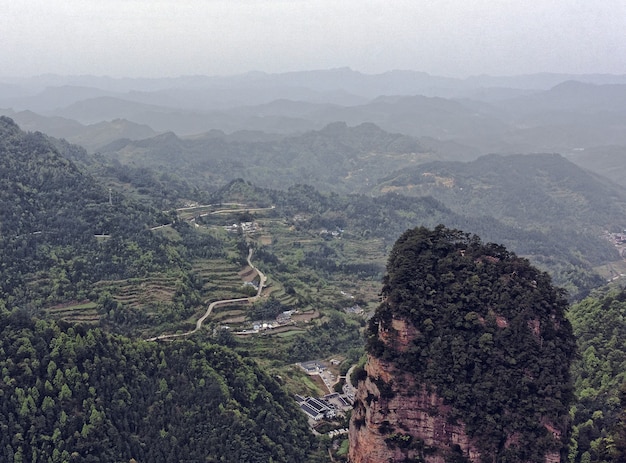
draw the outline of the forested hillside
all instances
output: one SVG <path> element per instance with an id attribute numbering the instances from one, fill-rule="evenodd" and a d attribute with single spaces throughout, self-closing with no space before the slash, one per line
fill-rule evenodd
<path id="1" fill-rule="evenodd" d="M 41 134 L 24 133 L 9 119 L 3 117 L 0 121 L 0 161 L 2 171 L 0 197 L 3 206 L 0 215 L 0 257 L 3 263 L 1 274 L 1 296 L 11 307 L 17 304 L 27 307 L 35 307 L 73 298 L 81 299 L 86 297 L 94 281 L 144 274 L 162 266 L 171 265 L 166 252 L 154 253 L 152 261 L 138 259 L 152 249 L 163 249 L 166 245 L 159 237 L 149 232 L 148 228 L 166 222 L 168 218 L 155 210 L 110 193 L 92 178 L 82 172 L 70 161 L 62 157 L 54 146 Z"/>
<path id="2" fill-rule="evenodd" d="M 606 289 L 594 293 L 589 297 L 572 306 L 568 316 L 571 321 L 578 345 L 579 357 L 573 366 L 573 371 L 577 400 L 572 412 L 574 425 L 573 442 L 570 449 L 570 459 L 571 463 L 586 462 L 623 462 L 626 456 L 626 291 L 622 289 Z"/>
<path id="3" fill-rule="evenodd" d="M 304 417 L 275 381 L 262 373 L 254 363 L 241 358 L 230 350 L 216 345 L 183 341 L 165 344 L 149 343 L 106 334 L 100 329 L 60 326 L 52 322 L 30 320 L 19 313 L 10 314 L 3 309 L 0 315 L 0 369 L 3 375 L 0 390 L 1 427 L 0 459 L 6 463 L 46 462 L 180 462 L 184 461 L 275 462 L 304 461 L 314 442 Z"/>
<path id="4" fill-rule="evenodd" d="M 384 179 L 377 188 L 381 191 L 393 191 L 413 196 L 431 195 L 454 210 L 472 216 L 492 216 L 506 223 L 546 230 L 559 229 L 563 231 L 580 226 L 614 228 L 619 231 L 626 208 L 626 191 L 596 174 L 581 168 L 558 154 L 529 154 L 508 156 L 488 155 L 468 163 L 450 162 L 434 162 L 397 172 Z"/>
<path id="5" fill-rule="evenodd" d="M 430 195 L 457 213 L 471 217 L 490 217 L 517 230 L 524 230 L 530 234 L 542 234 L 555 244 L 548 247 L 537 245 L 539 241 L 524 239 L 521 246 L 509 240 L 508 236 L 494 236 L 490 231 L 478 232 L 487 239 L 502 243 L 546 269 L 555 264 L 554 259 L 564 251 L 579 256 L 581 266 L 597 266 L 603 263 L 620 260 L 618 252 L 604 236 L 607 231 L 620 232 L 624 227 L 626 212 L 626 193 L 623 188 L 589 171 L 582 169 L 558 154 L 510 155 L 506 156 L 489 155 L 468 163 L 434 162 L 397 172 L 383 180 L 377 188 L 379 192 L 394 191 L 404 195 L 417 196 Z M 563 280 L 550 270 L 559 284 L 564 285 Z"/>
<path id="6" fill-rule="evenodd" d="M 363 124 L 350 128 L 344 123 L 337 122 L 329 125 L 320 130 L 282 137 L 258 139 L 245 133 L 228 135 L 218 131 L 213 131 L 201 136 L 181 138 L 170 132 L 140 141 L 120 140 L 100 149 L 100 153 L 104 158 L 118 162 L 123 165 L 152 168 L 188 179 L 200 188 L 212 190 L 240 177 L 264 187 L 283 189 L 295 184 L 304 183 L 313 185 L 319 189 L 344 193 L 365 192 L 381 177 L 395 170 L 427 160 L 439 159 L 430 150 L 421 146 L 416 139 L 400 134 L 387 132 L 372 124 Z"/>

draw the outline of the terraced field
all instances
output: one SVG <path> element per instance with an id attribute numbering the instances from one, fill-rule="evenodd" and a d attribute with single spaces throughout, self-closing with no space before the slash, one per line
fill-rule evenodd
<path id="1" fill-rule="evenodd" d="M 240 274 L 241 266 L 227 259 L 203 259 L 192 262 L 192 271 L 197 278 L 202 284 L 201 292 L 203 297 L 212 300 L 230 299 L 248 296 L 243 285 L 244 280 Z"/>
<path id="2" fill-rule="evenodd" d="M 371 308 L 377 305 L 381 279 L 384 272 L 386 260 L 386 250 L 383 241 L 377 238 L 363 238 L 347 231 L 338 237 L 330 237 L 319 232 L 299 229 L 282 220 L 263 220 L 262 225 L 265 233 L 263 241 L 258 240 L 259 248 L 267 250 L 277 256 L 282 264 L 277 269 L 267 268 L 267 272 L 274 278 L 275 290 L 272 296 L 280 299 L 283 304 L 292 305 L 304 300 L 318 301 L 333 306 L 351 302 L 342 297 L 342 293 L 348 293 Z M 317 268 L 307 256 L 326 255 L 329 262 L 335 268 Z M 271 244 L 263 246 L 269 234 L 272 238 Z"/>
<path id="3" fill-rule="evenodd" d="M 82 323 L 95 324 L 99 322 L 100 316 L 97 311 L 97 303 L 87 301 L 74 304 L 66 304 L 47 309 L 46 312 L 49 316 L 57 320 L 61 320 L 73 323 Z"/>
<path id="4" fill-rule="evenodd" d="M 101 281 L 96 284 L 97 288 L 109 291 L 115 301 L 123 305 L 133 309 L 143 309 L 160 304 L 169 304 L 173 302 L 173 298 L 176 291 L 176 286 L 179 279 L 177 276 L 169 276 L 165 274 L 155 274 L 143 279 L 135 279 L 108 281 Z"/>
<path id="5" fill-rule="evenodd" d="M 386 262 L 387 256 L 383 240 L 378 238 L 374 239 L 352 239 L 349 234 L 342 241 L 342 245 L 341 250 L 344 258 L 348 261 L 358 263 L 369 263 L 384 264 Z"/>

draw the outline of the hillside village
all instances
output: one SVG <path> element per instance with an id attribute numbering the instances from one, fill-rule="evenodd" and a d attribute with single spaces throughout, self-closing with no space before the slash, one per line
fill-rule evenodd
<path id="1" fill-rule="evenodd" d="M 318 376 L 330 393 L 316 397 L 304 397 L 300 395 L 295 395 L 294 397 L 300 408 L 306 415 L 312 428 L 317 428 L 321 421 L 332 422 L 341 422 L 346 419 L 346 415 L 352 408 L 355 395 L 355 390 L 348 377 L 350 371 L 348 372 L 342 385 L 342 393 L 334 392 L 336 384 L 340 383 L 342 379 L 336 374 L 336 368 L 340 362 L 332 358 L 329 362 L 315 360 L 297 363 L 297 366 L 306 372 L 309 376 Z M 347 429 L 334 430 L 334 434 L 347 432 Z"/>

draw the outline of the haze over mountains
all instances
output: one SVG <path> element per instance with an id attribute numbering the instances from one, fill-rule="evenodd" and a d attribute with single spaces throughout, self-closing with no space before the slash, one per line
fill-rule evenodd
<path id="1" fill-rule="evenodd" d="M 35 0 L 3 3 L 0 30 L 0 366 L 0 463 L 220 462 L 249 463 L 418 461 L 427 463 L 626 463 L 626 102 L 626 1 L 439 1 L 156 1 Z"/>
<path id="2" fill-rule="evenodd" d="M 606 178 L 626 187 L 623 157 L 626 152 L 626 75 L 601 75 L 539 74 L 501 77 L 479 76 L 463 79 L 433 76 L 423 72 L 393 71 L 370 76 L 347 68 L 274 74 L 255 72 L 232 76 L 197 76 L 145 79 L 46 75 L 0 84 L 0 107 L 25 130 L 38 131 L 85 146 L 87 154 L 61 146 L 69 158 L 103 172 L 100 163 L 109 164 L 107 175 L 115 185 L 122 179 L 140 192 L 162 210 L 194 195 L 193 190 L 215 191 L 240 177 L 262 188 L 285 190 L 293 185 L 308 184 L 323 192 L 377 195 L 396 193 L 411 196 L 432 196 L 456 213 L 471 217 L 490 217 L 506 225 L 553 234 L 567 234 L 566 246 L 587 248 L 586 259 L 595 265 L 613 257 L 598 238 L 602 230 L 620 230 L 626 194 Z M 493 232 L 494 239 L 509 243 L 507 234 Z M 493 153 L 499 155 L 539 154 L 519 157 L 484 156 Z M 534 255 L 533 246 L 524 245 L 524 254 Z M 591 176 L 572 163 L 605 177 Z M 558 153 L 549 158 L 539 153 Z M 581 226 L 585 231 L 572 231 Z"/>
<path id="3" fill-rule="evenodd" d="M 367 76 L 344 68 L 326 71 L 169 79 L 124 79 L 46 76 L 0 85 L 0 111 L 16 121 L 0 117 L 0 143 L 6 211 L 1 220 L 4 263 L 0 318 L 8 325 L 8 340 L 30 315 L 46 319 L 51 330 L 77 323 L 133 337 L 119 341 L 146 350 L 143 339 L 187 330 L 205 312 L 206 301 L 245 298 L 247 287 L 241 283 L 251 255 L 270 281 L 263 296 L 268 302 L 212 313 L 187 346 L 197 357 L 200 347 L 216 342 L 271 371 L 267 385 L 299 394 L 312 389 L 293 373 L 292 363 L 315 358 L 341 358 L 343 372 L 357 364 L 363 345 L 363 314 L 371 316 L 379 300 L 384 261 L 393 243 L 407 228 L 444 226 L 480 235 L 495 254 L 472 259 L 463 246 L 450 254 L 451 270 L 457 272 L 456 258 L 485 272 L 501 257 L 500 243 L 519 256 L 513 260 L 526 269 L 525 258 L 549 274 L 560 296 L 596 308 L 596 289 L 621 282 L 626 270 L 622 233 L 626 226 L 626 76 L 545 74 L 514 77 L 439 78 L 422 73 L 399 71 Z M 622 462 L 601 455 L 619 433 L 614 426 L 623 410 L 616 392 L 623 379 L 622 347 L 617 341 L 611 344 L 613 369 L 600 377 L 577 375 L 571 451 L 575 462 Z M 278 421 L 293 420 L 295 432 L 289 435 L 280 426 L 263 435 L 265 404 L 241 429 L 267 441 L 266 447 L 240 448 L 266 462 L 270 453 L 279 461 L 296 461 L 287 455 L 307 455 L 307 461 L 327 461 L 327 450 L 311 437 L 294 402 Z M 173 440 L 164 442 L 165 426 L 145 424 L 157 444 L 145 448 L 112 432 L 106 436 L 126 448 L 120 459 L 166 451 L 166 461 L 178 461 L 181 447 L 190 455 L 206 451 L 191 441 L 180 447 L 189 425 L 168 429 Z M 19 370 L 5 348 L 12 378 L 20 379 L 10 399 L 24 429 L 39 421 L 37 396 L 54 390 Z M 485 334 L 511 334 L 490 303 L 478 318 L 464 312 L 470 306 L 452 301 L 460 337 L 474 319 L 476 352 L 488 352 Z M 125 407 L 96 409 L 93 420 L 81 416 L 55 445 L 59 450 L 90 443 L 99 424 L 113 422 L 111 431 L 127 425 L 117 421 Z M 274 308 L 278 312 L 301 311 L 307 323 L 294 322 L 278 334 L 248 334 L 249 324 Z M 163 402 L 175 375 L 162 362 L 163 379 L 154 373 L 151 361 L 136 364 L 160 384 L 144 404 Z M 508 401 L 503 388 L 476 369 L 478 383 Z M 573 371 L 596 371 L 597 358 L 586 351 Z M 20 442 L 2 444 L 7 456 L 39 451 Z M 381 439 L 403 446 L 409 438 L 377 426 Z M 61 411 L 69 402 L 60 379 L 53 394 Z M 470 273 L 460 275 L 471 289 L 457 294 L 460 302 L 482 278 Z M 219 404 L 211 403 L 191 420 L 201 426 Z M 172 349 L 154 348 L 153 358 L 176 358 L 177 342 Z M 517 276 L 503 258 L 504 272 L 493 281 L 513 281 Z M 214 457 L 243 461 L 225 448 L 213 447 Z M 522 286 L 535 296 L 539 279 L 534 272 Z M 185 395 L 174 405 L 185 413 L 194 394 Z M 402 275 L 409 283 L 426 280 L 411 270 Z M 372 377 L 383 401 L 386 386 Z M 146 414 L 142 404 L 127 423 Z M 517 305 L 503 304 L 513 320 Z M 517 324 L 531 336 L 529 319 Z M 488 285 L 484 288 L 489 298 L 501 296 Z M 81 385 L 68 383 L 78 399 Z M 332 451 L 341 462 L 338 438 Z M 452 284 L 446 268 L 440 280 Z M 237 356 L 233 372 L 243 371 Z M 145 388 L 128 389 L 133 397 Z M 43 366 L 35 374 L 51 375 Z M 246 405 L 247 392 L 236 399 Z M 554 382 L 568 389 L 565 378 Z M 626 296 L 608 294 L 623 303 Z M 158 412 L 165 424 L 170 414 Z M 581 310 L 579 326 L 587 325 Z M 217 376 L 231 380 L 217 367 Z"/>
<path id="4" fill-rule="evenodd" d="M 13 82 L 6 80 L 0 87 L 0 112 L 11 117 L 26 130 L 37 130 L 81 144 L 94 153 L 116 139 L 141 140 L 169 131 L 183 137 L 219 130 L 229 134 L 241 131 L 258 131 L 282 135 L 318 130 L 334 122 L 341 121 L 353 126 L 371 122 L 386 131 L 415 137 L 444 159 L 470 160 L 484 154 L 497 153 L 559 152 L 586 166 L 607 173 L 601 162 L 596 164 L 588 158 L 598 151 L 611 158 L 626 152 L 626 76 L 599 75 L 540 74 L 504 77 L 480 76 L 463 79 L 440 77 L 413 71 L 393 71 L 376 75 L 363 74 L 346 68 L 328 70 L 269 74 L 256 72 L 226 77 L 195 76 L 158 79 L 119 79 L 89 76 L 66 77 L 49 75 Z"/>
<path id="5" fill-rule="evenodd" d="M 144 198 L 163 209 L 174 206 L 181 196 L 190 198 L 195 190 L 214 191 L 241 177 L 259 187 L 286 190 L 292 185 L 307 184 L 327 193 L 379 195 L 393 192 L 411 196 L 432 196 L 456 213 L 471 217 L 489 217 L 507 225 L 567 237 L 565 247 L 585 249 L 585 260 L 596 265 L 614 257 L 599 237 L 603 230 L 620 230 L 626 194 L 606 178 L 626 187 L 624 156 L 626 152 L 626 75 L 539 74 L 501 77 L 479 76 L 463 79 L 440 77 L 413 71 L 392 71 L 372 76 L 340 67 L 336 69 L 270 74 L 255 72 L 232 76 L 198 76 L 146 79 L 47 75 L 0 84 L 0 108 L 26 130 L 36 130 L 85 146 L 88 154 L 69 149 L 68 158 L 93 167 L 107 162 L 115 185 L 121 177 L 144 193 Z M 527 243 L 517 249 L 528 255 L 549 256 L 549 252 Z M 498 225 L 485 235 L 510 244 L 511 232 L 501 233 Z M 480 157 L 493 153 L 500 155 L 540 153 L 559 153 L 555 156 Z M 601 175 L 591 176 L 571 163 Z"/>

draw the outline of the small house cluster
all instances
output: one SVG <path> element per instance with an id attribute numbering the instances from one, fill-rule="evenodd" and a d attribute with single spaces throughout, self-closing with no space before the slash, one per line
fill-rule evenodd
<path id="1" fill-rule="evenodd" d="M 332 238 L 338 238 L 343 234 L 344 230 L 339 228 L 333 231 L 329 231 L 328 229 L 322 229 L 320 232 L 320 236 L 321 236 L 327 239 Z"/>
<path id="2" fill-rule="evenodd" d="M 361 315 L 364 313 L 364 310 L 357 304 L 354 305 L 349 307 L 343 308 L 344 312 L 348 314 Z"/>
<path id="3" fill-rule="evenodd" d="M 351 409 L 352 405 L 338 393 L 333 393 L 319 398 L 307 397 L 305 398 L 301 396 L 297 395 L 295 397 L 302 411 L 310 418 L 315 421 L 318 421 L 322 419 L 334 419 L 338 413 L 342 414 Z"/>
<path id="4" fill-rule="evenodd" d="M 626 230 L 625 230 L 621 233 L 608 233 L 610 241 L 611 240 L 612 241 L 616 244 L 626 244 Z"/>
<path id="5" fill-rule="evenodd" d="M 308 375 L 319 374 L 327 369 L 317 360 L 302 362 L 295 364 L 302 368 Z"/>
<path id="6" fill-rule="evenodd" d="M 624 230 L 620 233 L 605 232 L 605 236 L 615 247 L 623 258 L 626 258 L 626 230 Z M 618 275 L 615 279 L 620 277 L 623 275 Z"/>
<path id="7" fill-rule="evenodd" d="M 340 290 L 340 294 L 344 297 L 352 299 L 354 299 L 354 296 L 349 293 L 346 292 L 342 290 L 341 292 Z"/>
<path id="8" fill-rule="evenodd" d="M 236 223 L 224 227 L 225 230 L 232 233 L 236 233 L 240 231 L 240 230 L 245 233 L 254 233 L 259 230 L 259 226 L 257 222 L 242 222 L 238 224 Z"/>
<path id="9" fill-rule="evenodd" d="M 335 392 L 317 398 L 309 397 L 305 398 L 296 394 L 296 400 L 305 414 L 314 421 L 318 421 L 322 419 L 332 419 L 339 415 L 344 415 L 344 413 L 352 408 L 353 396 L 351 397 Z M 320 375 L 329 389 L 331 391 L 335 376 L 318 360 L 313 360 L 299 363 L 296 364 L 305 371 L 309 375 Z M 341 362 L 335 359 L 331 359 L 331 364 L 337 365 Z"/>
<path id="10" fill-rule="evenodd" d="M 262 331 L 275 329 L 285 325 L 294 324 L 292 320 L 292 315 L 298 312 L 295 310 L 288 310 L 290 311 L 285 311 L 279 314 L 274 321 L 257 320 L 252 322 L 252 330 L 245 330 L 235 333 L 241 335 L 249 335 L 258 333 Z"/>
<path id="11" fill-rule="evenodd" d="M 336 414 L 335 410 L 330 407 L 326 404 L 320 400 L 315 398 L 311 397 L 304 398 L 300 396 L 296 396 L 296 400 L 299 404 L 302 411 L 309 417 L 315 421 L 319 421 L 323 418 L 330 419 L 334 418 Z"/>
<path id="12" fill-rule="evenodd" d="M 336 379 L 335 375 L 330 371 L 326 369 L 326 367 L 317 361 L 310 361 L 308 362 L 298 363 L 297 365 L 304 369 L 305 372 L 309 375 L 318 375 L 322 380 L 328 389 L 330 391 L 335 383 Z"/>
<path id="13" fill-rule="evenodd" d="M 281 313 L 276 317 L 276 322 L 281 325 L 284 324 L 291 322 L 291 319 L 292 315 L 297 311 L 293 310 L 289 310 Z"/>
<path id="14" fill-rule="evenodd" d="M 332 430 L 328 432 L 328 436 L 332 438 L 336 436 L 347 434 L 348 434 L 349 430 L 346 428 L 342 428 L 340 429 Z"/>
<path id="15" fill-rule="evenodd" d="M 258 282 L 254 281 L 247 281 L 243 283 L 244 288 L 245 287 L 248 286 L 252 287 L 257 290 L 258 290 Z"/>
<path id="16" fill-rule="evenodd" d="M 253 322 L 253 331 L 257 332 L 263 330 L 271 329 L 275 328 L 275 324 L 259 321 L 257 322 Z"/>

